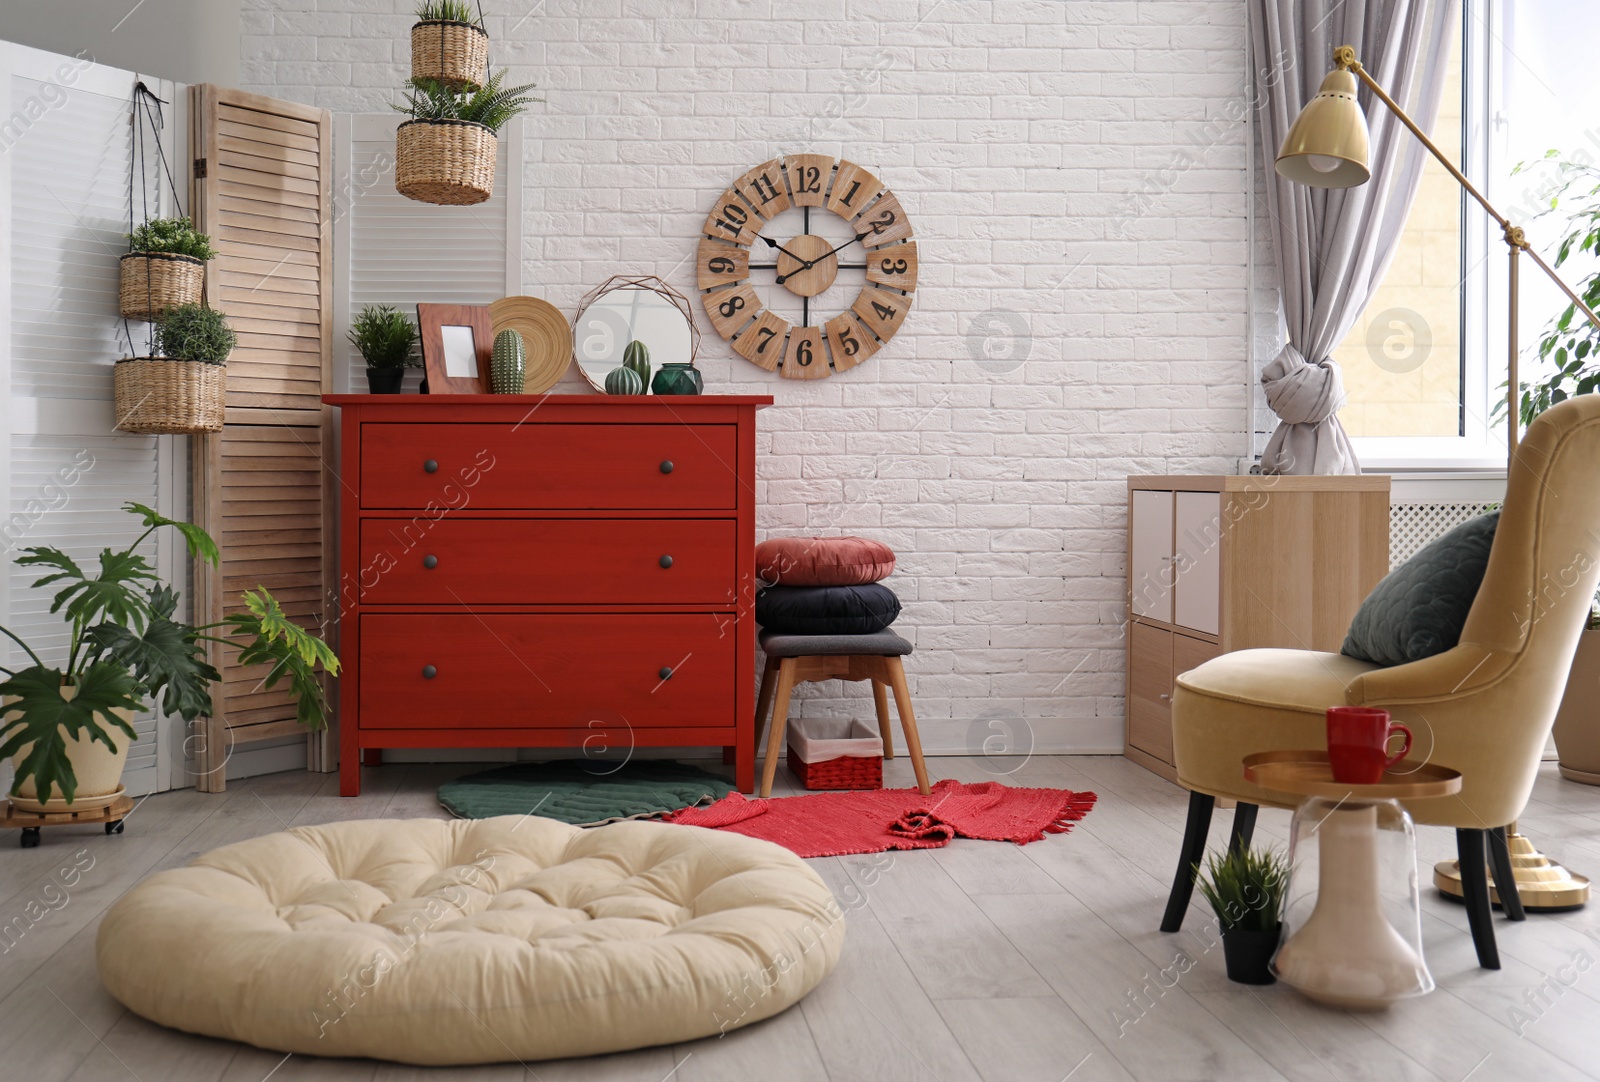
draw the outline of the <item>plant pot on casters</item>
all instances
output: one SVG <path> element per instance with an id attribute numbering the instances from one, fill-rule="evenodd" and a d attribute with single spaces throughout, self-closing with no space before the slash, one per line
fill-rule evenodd
<path id="1" fill-rule="evenodd" d="M 1279 854 L 1231 848 L 1226 854 L 1210 854 L 1204 876 L 1197 875 L 1197 883 L 1216 914 L 1221 930 L 1228 979 L 1238 983 L 1264 985 L 1275 981 L 1270 965 L 1282 932 L 1280 916 L 1288 869 L 1287 861 Z"/>
<path id="2" fill-rule="evenodd" d="M 247 610 L 210 625 L 194 626 L 177 619 L 178 592 L 159 580 L 152 565 L 137 549 L 159 528 L 170 525 L 182 533 L 192 556 L 218 563 L 218 546 L 201 528 L 167 518 L 150 508 L 132 502 L 124 507 L 145 527 L 125 550 L 101 552 L 97 565 L 81 565 L 55 547 L 28 547 L 15 562 L 42 575 L 31 585 L 48 590 L 70 628 L 63 667 L 57 668 L 9 628 L 0 629 L 32 663 L 7 673 L 1 685 L 0 757 L 11 757 L 15 773 L 8 803 L 0 804 L 0 823 L 21 827 L 23 847 L 38 845 L 40 826 L 61 824 L 63 812 L 88 822 L 107 822 L 107 831 L 120 833 L 118 807 L 128 808 L 120 781 L 130 744 L 137 736 L 132 717 L 155 703 L 189 722 L 212 711 L 209 685 L 221 677 L 204 658 L 206 640 L 238 650 L 241 665 L 267 664 L 267 688 L 287 676 L 302 724 L 320 729 L 326 714 L 316 667 L 335 673 L 339 663 L 327 645 L 291 622 L 265 588 L 243 594 Z"/>
<path id="3" fill-rule="evenodd" d="M 419 335 L 409 317 L 391 305 L 369 305 L 364 307 L 353 323 L 347 337 L 362 355 L 367 365 L 366 373 L 370 394 L 400 394 L 405 368 L 421 366 L 414 347 Z"/>

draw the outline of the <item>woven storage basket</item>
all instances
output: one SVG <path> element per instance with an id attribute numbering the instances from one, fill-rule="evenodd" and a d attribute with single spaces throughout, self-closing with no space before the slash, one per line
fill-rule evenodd
<path id="1" fill-rule="evenodd" d="M 183 254 L 131 252 L 120 259 L 120 314 L 125 318 L 151 322 L 170 308 L 201 301 L 205 266 L 201 260 Z"/>
<path id="2" fill-rule="evenodd" d="M 492 196 L 496 167 L 497 137 L 487 126 L 471 122 L 447 120 L 412 120 L 401 124 L 397 131 L 396 191 L 410 199 L 440 205 L 469 205 L 483 202 Z"/>
<path id="3" fill-rule="evenodd" d="M 121 360 L 114 365 L 114 389 L 117 429 L 125 432 L 171 434 L 217 432 L 222 430 L 225 416 L 226 365 L 194 361 L 181 361 L 164 358 L 140 357 Z"/>
<path id="4" fill-rule="evenodd" d="M 791 721 L 789 730 L 788 765 L 802 785 L 809 790 L 882 789 L 883 758 L 881 737 L 859 720 L 833 718 L 823 719 L 802 719 Z"/>
<path id="5" fill-rule="evenodd" d="M 474 24 L 450 20 L 432 20 L 414 23 L 411 33 L 412 79 L 432 79 L 459 89 L 478 89 L 484 81 L 488 52 L 488 35 L 484 29 Z"/>

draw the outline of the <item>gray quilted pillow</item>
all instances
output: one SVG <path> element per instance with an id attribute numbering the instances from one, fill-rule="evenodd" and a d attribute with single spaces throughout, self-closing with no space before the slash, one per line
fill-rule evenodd
<path id="1" fill-rule="evenodd" d="M 1499 510 L 1463 523 L 1429 544 L 1381 580 L 1357 611 L 1340 653 L 1384 666 L 1404 664 L 1438 654 L 1456 646 L 1473 602 L 1482 583 L 1499 518 Z"/>

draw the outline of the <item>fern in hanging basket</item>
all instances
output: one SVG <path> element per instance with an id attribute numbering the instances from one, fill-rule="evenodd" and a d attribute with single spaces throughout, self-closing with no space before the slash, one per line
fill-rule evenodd
<path id="1" fill-rule="evenodd" d="M 475 89 L 482 85 L 487 65 L 488 35 L 481 18 L 462 0 L 426 0 L 417 9 L 417 21 L 411 32 L 412 80 L 425 79 L 462 89 Z"/>
<path id="2" fill-rule="evenodd" d="M 501 70 L 475 91 L 460 91 L 431 78 L 414 80 L 404 106 L 392 106 L 412 118 L 398 126 L 396 156 L 396 191 L 410 199 L 441 205 L 472 205 L 489 199 L 493 193 L 498 130 L 524 110 L 527 104 L 544 100 L 525 96 L 534 84 L 507 88 L 502 86 L 505 72 Z"/>

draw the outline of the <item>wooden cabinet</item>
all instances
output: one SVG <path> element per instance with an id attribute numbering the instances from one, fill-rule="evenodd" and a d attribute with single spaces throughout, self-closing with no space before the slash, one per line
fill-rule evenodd
<path id="1" fill-rule="evenodd" d="M 428 396 L 327 395 L 342 412 L 339 624 L 341 793 L 358 795 L 363 753 L 382 748 L 513 747 L 733 747 L 738 788 L 753 789 L 755 414 L 768 397 Z"/>
<path id="2" fill-rule="evenodd" d="M 1127 693 L 1126 756 L 1170 779 L 1177 777 L 1172 762 L 1171 697 L 1176 676 L 1222 653 L 1249 648 L 1274 647 L 1338 651 L 1357 606 L 1388 570 L 1390 478 L 1375 477 L 1157 476 L 1129 477 Z"/>

